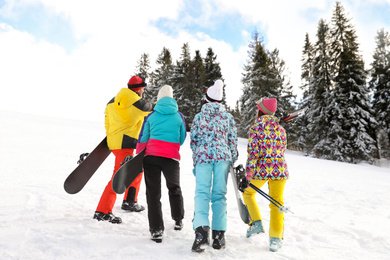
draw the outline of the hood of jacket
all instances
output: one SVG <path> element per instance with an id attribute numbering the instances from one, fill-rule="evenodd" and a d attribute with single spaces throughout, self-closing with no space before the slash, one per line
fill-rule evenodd
<path id="1" fill-rule="evenodd" d="M 166 97 L 162 98 L 158 101 L 157 102 L 155 107 L 154 110 L 162 114 L 173 114 L 177 112 L 178 112 L 178 107 L 177 103 L 173 98 L 169 97 Z"/>
<path id="2" fill-rule="evenodd" d="M 204 115 L 208 115 L 211 117 L 216 116 L 214 115 L 219 115 L 222 113 L 226 112 L 225 106 L 220 103 L 207 103 L 203 105 L 201 109 L 202 113 L 206 114 Z"/>

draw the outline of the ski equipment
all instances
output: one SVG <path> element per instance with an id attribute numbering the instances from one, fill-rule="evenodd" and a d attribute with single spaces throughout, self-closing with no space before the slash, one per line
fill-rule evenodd
<path id="1" fill-rule="evenodd" d="M 307 108 L 308 107 L 306 107 L 291 113 L 283 115 L 281 119 L 280 120 L 281 123 L 290 123 L 294 121 L 298 118 L 302 116 L 306 112 Z"/>
<path id="2" fill-rule="evenodd" d="M 143 172 L 143 160 L 145 153 L 145 149 L 142 150 L 142 151 L 135 156 L 129 160 L 125 161 L 125 162 L 117 171 L 114 175 L 113 179 L 112 180 L 112 187 L 114 191 L 118 194 L 123 194 L 126 190 L 136 178 L 137 176 Z"/>
<path id="3" fill-rule="evenodd" d="M 249 224 L 251 219 L 247 208 L 243 201 L 242 193 L 240 191 L 238 186 L 240 182 L 242 174 L 244 170 L 242 165 L 241 164 L 234 168 L 231 164 L 230 169 L 230 173 L 233 184 L 237 202 L 239 213 L 242 220 L 245 224 Z"/>
<path id="4" fill-rule="evenodd" d="M 290 212 L 290 213 L 294 214 L 289 208 L 284 206 L 279 202 L 257 187 L 251 183 L 248 185 L 261 195 L 267 199 L 273 204 L 277 207 L 279 208 L 279 212 L 282 213 L 286 213 Z"/>
<path id="5" fill-rule="evenodd" d="M 107 145 L 107 137 L 105 137 L 93 151 L 87 155 L 87 153 L 80 155 L 80 159 L 78 162 L 79 164 L 67 178 L 64 183 L 64 188 L 67 193 L 72 194 L 78 193 L 86 184 L 92 176 L 109 155 L 111 152 Z"/>

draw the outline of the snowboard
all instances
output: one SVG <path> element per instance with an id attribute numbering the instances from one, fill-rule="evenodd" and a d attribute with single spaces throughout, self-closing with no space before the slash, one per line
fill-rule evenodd
<path id="1" fill-rule="evenodd" d="M 98 145 L 85 159 L 81 159 L 79 164 L 72 172 L 67 178 L 64 183 L 64 188 L 67 193 L 72 194 L 78 193 L 86 184 L 92 176 L 109 155 L 111 152 L 107 145 L 107 137 L 105 137 Z"/>
<path id="2" fill-rule="evenodd" d="M 114 175 L 112 182 L 112 187 L 114 191 L 118 194 L 123 194 L 126 190 L 136 178 L 139 174 L 143 172 L 143 160 L 145 153 L 145 149 L 143 149 L 143 150 L 131 159 L 125 162 L 117 171 Z"/>
<path id="3" fill-rule="evenodd" d="M 242 169 L 242 165 L 241 165 L 237 167 L 236 168 L 231 165 L 230 168 L 230 173 L 233 184 L 237 202 L 239 213 L 242 220 L 245 224 L 249 224 L 251 219 L 247 208 L 243 201 L 242 193 L 239 189 L 239 175 L 238 177 L 240 166 L 241 166 Z"/>

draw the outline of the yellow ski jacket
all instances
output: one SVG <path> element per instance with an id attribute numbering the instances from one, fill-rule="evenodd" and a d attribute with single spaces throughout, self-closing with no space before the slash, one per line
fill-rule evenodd
<path id="1" fill-rule="evenodd" d="M 107 105 L 105 112 L 105 127 L 108 146 L 110 150 L 132 148 L 136 148 L 138 138 L 144 119 L 153 109 L 153 104 L 144 100 L 135 92 L 127 88 L 122 88 L 118 93 Z"/>

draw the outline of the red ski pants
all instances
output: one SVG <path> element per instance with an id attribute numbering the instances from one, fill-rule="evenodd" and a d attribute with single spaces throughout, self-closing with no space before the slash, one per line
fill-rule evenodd
<path id="1" fill-rule="evenodd" d="M 112 179 L 115 173 L 120 167 L 120 163 L 129 155 L 133 156 L 134 152 L 134 149 L 119 149 L 117 150 L 111 150 L 115 157 L 115 162 L 114 171 L 111 179 L 106 186 L 101 197 L 98 205 L 96 211 L 102 212 L 106 214 L 112 211 L 116 200 L 117 194 L 113 191 L 112 186 Z M 135 193 L 134 198 L 129 198 L 129 200 L 136 202 L 138 197 L 139 190 L 142 179 L 142 172 L 132 183 L 126 191 L 124 196 L 124 200 L 128 199 L 127 197 L 130 189 L 135 189 Z"/>

